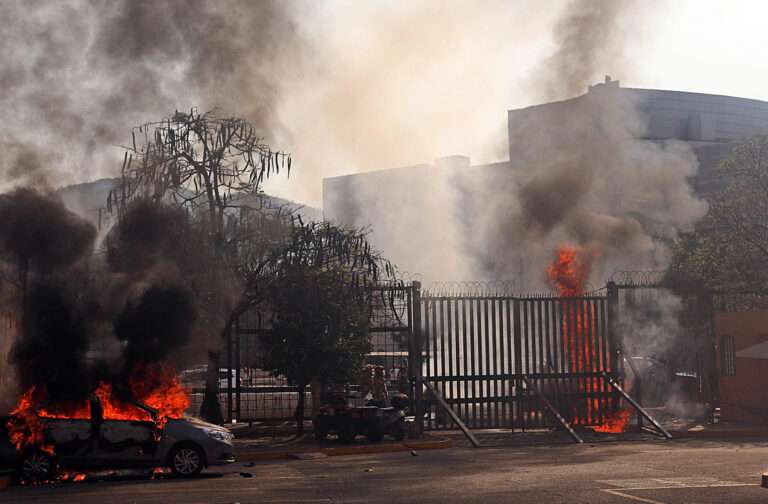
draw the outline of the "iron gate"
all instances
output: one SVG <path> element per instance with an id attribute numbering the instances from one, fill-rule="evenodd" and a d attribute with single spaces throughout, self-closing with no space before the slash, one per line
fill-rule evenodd
<path id="1" fill-rule="evenodd" d="M 559 423 L 545 407 L 543 398 L 547 399 L 569 423 L 584 425 L 601 424 L 615 413 L 619 398 L 603 378 L 603 372 L 620 372 L 614 335 L 610 323 L 615 290 L 605 297 L 597 296 L 562 298 L 548 296 L 520 297 L 509 295 L 443 295 L 427 293 L 421 298 L 419 325 L 422 333 L 421 369 L 424 379 L 432 384 L 469 428 L 506 428 L 514 430 L 555 427 Z M 425 395 L 425 429 L 455 428 L 452 421 L 436 407 L 434 399 Z"/>
<path id="2" fill-rule="evenodd" d="M 264 368 L 262 351 L 259 342 L 260 336 L 270 330 L 269 321 L 258 310 L 250 310 L 237 321 L 222 353 L 219 386 L 219 397 L 224 418 L 228 421 L 293 421 L 299 395 L 297 387 L 288 383 L 284 376 L 276 376 Z M 409 364 L 409 346 L 413 342 L 412 317 L 414 294 L 419 288 L 418 282 L 407 284 L 395 282 L 379 284 L 373 288 L 373 303 L 369 330 L 371 349 L 365 362 L 384 366 L 388 376 L 390 389 L 397 390 L 402 374 L 408 374 Z M 309 418 L 312 413 L 312 399 L 309 386 L 305 396 L 305 415 Z M 203 388 L 193 389 L 193 411 L 199 408 L 199 404 L 202 399 Z"/>

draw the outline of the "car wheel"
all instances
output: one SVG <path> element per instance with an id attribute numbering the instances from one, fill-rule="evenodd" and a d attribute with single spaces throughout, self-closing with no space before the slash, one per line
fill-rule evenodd
<path id="1" fill-rule="evenodd" d="M 204 456 L 202 450 L 196 446 L 192 445 L 183 445 L 173 449 L 169 457 L 171 470 L 174 476 L 181 477 L 192 477 L 198 475 L 202 471 L 204 464 Z"/>
<path id="2" fill-rule="evenodd" d="M 19 471 L 22 480 L 32 482 L 38 482 L 47 481 L 53 479 L 56 471 L 55 464 L 52 456 L 44 451 L 37 450 L 33 450 L 26 453 L 20 462 Z"/>

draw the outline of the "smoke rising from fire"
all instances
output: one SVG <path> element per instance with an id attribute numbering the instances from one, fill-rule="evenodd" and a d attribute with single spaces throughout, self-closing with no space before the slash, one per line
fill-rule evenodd
<path id="1" fill-rule="evenodd" d="M 621 35 L 621 29 L 636 2 L 632 0 L 572 0 L 565 7 L 553 29 L 553 37 L 557 49 L 542 65 L 540 71 L 542 80 L 545 84 L 542 98 L 548 101 L 580 95 L 593 79 L 608 67 L 614 72 L 626 70 L 621 55 L 624 45 Z"/>
<path id="2" fill-rule="evenodd" d="M 197 315 L 197 304 L 189 288 L 183 284 L 180 267 L 172 268 L 174 255 L 163 239 L 175 236 L 168 230 L 180 228 L 180 216 L 170 210 L 141 202 L 128 209 L 125 220 L 111 232 L 107 255 L 92 255 L 96 231 L 91 224 L 69 211 L 54 196 L 27 189 L 19 189 L 0 196 L 0 248 L 8 282 L 15 286 L 13 294 L 3 297 L 3 311 L 20 314 L 20 329 L 10 353 L 10 361 L 15 370 L 17 391 L 31 393 L 36 399 L 53 403 L 82 403 L 100 383 L 107 382 L 118 397 L 127 397 L 136 390 L 135 376 L 148 366 L 178 362 L 183 357 L 175 354 L 192 339 Z M 163 373 L 155 372 L 148 375 L 162 380 Z M 165 271 L 158 273 L 160 263 Z M 177 248 L 186 242 L 176 242 Z"/>
<path id="3" fill-rule="evenodd" d="M 0 103 L 7 114 L 0 128 L 0 173 L 5 189 L 9 184 L 78 182 L 118 172 L 119 145 L 124 142 L 130 126 L 179 109 L 220 107 L 228 113 L 243 115 L 267 134 L 274 128 L 274 110 L 280 82 L 303 53 L 289 7 L 282 2 L 233 0 L 217 1 L 77 0 L 62 2 L 1 2 L 0 19 L 13 20 L 0 27 L 0 82 L 4 91 Z"/>

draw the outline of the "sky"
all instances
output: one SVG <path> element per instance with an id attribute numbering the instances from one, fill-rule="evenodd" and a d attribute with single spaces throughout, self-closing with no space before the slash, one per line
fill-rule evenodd
<path id="1" fill-rule="evenodd" d="M 323 177 L 429 162 L 444 155 L 466 154 L 476 163 L 506 160 L 506 110 L 540 103 L 546 99 L 547 59 L 556 49 L 553 30 L 567 6 L 580 0 L 531 0 L 293 1 L 159 2 L 83 0 L 39 1 L 7 0 L 0 5 L 0 17 L 7 20 L 0 29 L 0 104 L 6 112 L 0 133 L 0 186 L 7 188 L 21 181 L 10 176 L 31 150 L 53 186 L 117 175 L 122 145 L 126 143 L 132 126 L 193 106 L 247 116 L 263 128 L 265 139 L 276 148 L 294 154 L 292 178 L 268 181 L 266 191 L 313 206 L 321 206 Z M 768 62 L 759 55 L 768 44 L 768 3 L 763 1 L 624 0 L 615 30 L 589 80 L 597 83 L 608 73 L 624 86 L 704 92 L 768 100 Z M 203 19 L 198 32 L 183 31 Z"/>

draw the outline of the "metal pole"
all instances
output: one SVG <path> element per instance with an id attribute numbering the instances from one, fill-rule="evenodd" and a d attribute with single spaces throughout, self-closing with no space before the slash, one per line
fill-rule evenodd
<path id="1" fill-rule="evenodd" d="M 227 335 L 227 393 L 228 415 L 228 422 L 231 422 L 233 417 L 233 403 L 232 390 L 233 386 L 232 379 L 232 371 L 233 367 L 232 358 L 232 329 L 230 325 Z M 220 378 L 219 369 L 216 370 L 217 378 L 217 382 Z"/>
<path id="2" fill-rule="evenodd" d="M 646 418 L 662 435 L 668 439 L 672 438 L 671 434 L 665 429 L 646 411 L 630 396 L 622 388 L 610 375 L 603 371 L 601 374 L 608 383 L 621 394 L 623 398 L 633 406 L 637 410 L 639 414 Z"/>
<path id="3" fill-rule="evenodd" d="M 241 339 L 239 321 L 238 319 L 235 323 L 235 381 L 236 385 L 235 400 L 235 406 L 236 416 L 235 418 L 239 420 L 241 417 L 241 386 L 242 382 L 241 377 Z"/>
<path id="4" fill-rule="evenodd" d="M 528 377 L 524 375 L 522 379 L 526 384 L 541 400 L 545 406 L 555 417 L 558 421 L 566 430 L 576 443 L 584 443 L 583 439 L 575 432 L 571 426 L 544 396 L 535 384 L 532 383 Z"/>
<path id="5" fill-rule="evenodd" d="M 418 433 L 421 434 L 424 429 L 424 416 L 423 393 L 422 388 L 419 384 L 419 380 L 422 378 L 423 370 L 422 356 L 423 342 L 421 323 L 421 300 L 420 291 L 421 283 L 413 280 L 411 292 L 411 303 L 412 307 L 410 324 L 411 328 L 408 369 L 410 381 L 414 386 L 414 393 L 416 424 Z"/>
<path id="6" fill-rule="evenodd" d="M 437 389 L 431 386 L 426 380 L 419 376 L 418 381 L 426 387 L 435 399 L 439 406 L 443 408 L 444 410 L 459 427 L 475 448 L 480 448 L 480 443 L 471 432 L 461 419 L 445 401 Z M 419 389 L 422 387 L 416 387 Z"/>
<path id="7" fill-rule="evenodd" d="M 619 298 L 618 288 L 615 282 L 609 281 L 606 285 L 606 307 L 609 356 L 609 368 L 607 371 L 615 376 L 619 377 L 620 382 L 624 384 L 624 377 L 622 361 L 619 357 L 622 352 L 622 346 L 618 336 Z M 610 404 L 609 415 L 617 412 L 619 408 L 619 402 L 615 396 L 611 398 Z"/>

